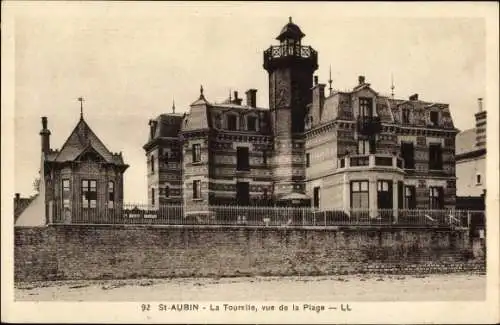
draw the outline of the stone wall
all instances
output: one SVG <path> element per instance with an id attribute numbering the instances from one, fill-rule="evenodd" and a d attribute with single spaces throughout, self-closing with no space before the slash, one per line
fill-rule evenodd
<path id="1" fill-rule="evenodd" d="M 191 227 L 85 226 L 62 225 L 40 228 L 15 228 L 15 281 L 26 281 L 68 279 L 112 279 L 146 277 L 154 278 L 196 276 L 297 275 L 316 275 L 376 272 L 408 274 L 436 272 L 475 271 L 484 270 L 484 264 L 472 261 L 472 247 L 469 241 L 468 232 L 437 229 L 359 228 L 315 229 L 270 228 Z"/>

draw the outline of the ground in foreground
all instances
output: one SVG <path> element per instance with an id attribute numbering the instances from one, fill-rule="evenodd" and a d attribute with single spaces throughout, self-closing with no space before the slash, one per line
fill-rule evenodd
<path id="1" fill-rule="evenodd" d="M 16 283 L 15 300 L 20 301 L 217 301 L 388 301 L 456 301 L 485 300 L 486 275 L 454 274 L 411 276 L 366 275 L 301 277 L 251 277 L 215 279 L 207 278 L 140 279 L 118 280 L 59 281 L 49 282 Z"/>

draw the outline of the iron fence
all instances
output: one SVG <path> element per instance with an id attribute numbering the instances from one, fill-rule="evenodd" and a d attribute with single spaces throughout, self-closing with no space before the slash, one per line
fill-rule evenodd
<path id="1" fill-rule="evenodd" d="M 471 224 L 471 218 L 484 217 L 484 211 L 454 210 L 432 210 L 418 209 L 414 210 L 394 209 L 370 209 L 322 210 L 314 208 L 239 206 L 210 206 L 200 211 L 193 211 L 181 205 L 168 205 L 156 207 L 142 204 L 123 204 L 113 208 L 99 209 L 84 209 L 71 213 L 60 213 L 55 215 L 51 223 L 58 224 L 131 224 L 154 225 L 215 225 L 256 226 L 303 227 L 322 227 L 352 225 L 368 226 L 375 225 L 424 226 L 459 227 L 468 228 Z"/>

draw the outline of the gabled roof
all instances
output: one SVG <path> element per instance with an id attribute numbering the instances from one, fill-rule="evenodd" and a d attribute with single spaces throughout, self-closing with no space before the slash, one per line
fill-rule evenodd
<path id="1" fill-rule="evenodd" d="M 374 90 L 372 89 L 370 84 L 368 83 L 362 83 L 364 84 L 357 85 L 357 86 L 353 88 L 352 93 L 358 92 L 359 91 L 363 89 L 367 89 L 371 92 L 376 95 L 378 95 L 378 93 Z"/>
<path id="2" fill-rule="evenodd" d="M 94 150 L 108 163 L 119 164 L 123 164 L 123 160 L 120 155 L 116 155 L 112 154 L 90 128 L 83 118 L 80 118 L 78 123 L 62 147 L 53 161 L 59 162 L 72 161 L 76 160 L 82 153 L 90 147 Z"/>

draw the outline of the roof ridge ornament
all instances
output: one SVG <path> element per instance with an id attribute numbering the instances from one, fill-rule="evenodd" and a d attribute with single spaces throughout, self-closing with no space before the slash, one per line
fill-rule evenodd
<path id="1" fill-rule="evenodd" d="M 200 99 L 203 99 L 204 97 L 204 90 L 202 85 L 200 85 Z"/>
<path id="2" fill-rule="evenodd" d="M 82 97 L 80 97 L 77 99 L 80 103 L 80 119 L 83 119 L 83 106 L 84 98 Z"/>

